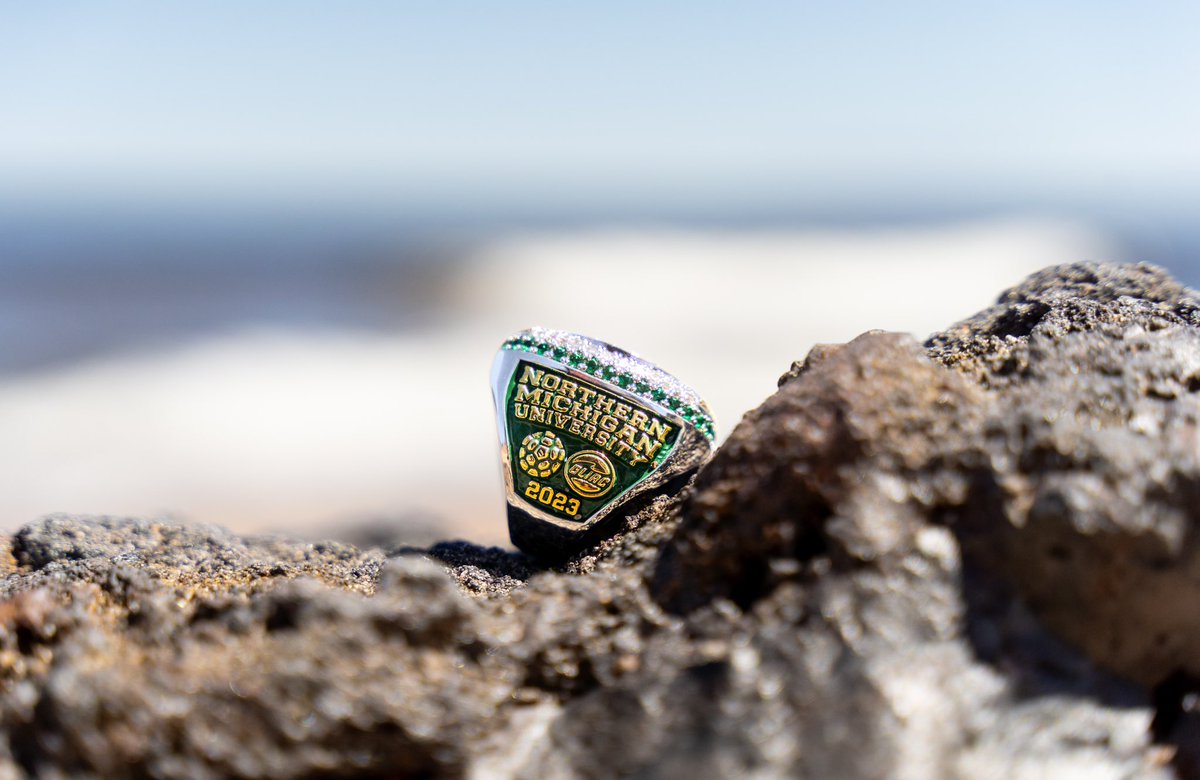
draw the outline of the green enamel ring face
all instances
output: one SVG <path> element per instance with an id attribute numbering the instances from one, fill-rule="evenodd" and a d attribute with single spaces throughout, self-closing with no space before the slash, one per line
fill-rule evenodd
<path id="1" fill-rule="evenodd" d="M 548 558 L 563 557 L 598 542 L 623 527 L 625 518 L 656 496 L 684 483 L 711 454 L 715 430 L 710 411 L 694 390 L 644 360 L 599 341 L 568 332 L 537 328 L 520 332 L 502 345 L 493 366 L 492 376 L 508 505 L 509 530 L 513 543 L 529 553 Z"/>

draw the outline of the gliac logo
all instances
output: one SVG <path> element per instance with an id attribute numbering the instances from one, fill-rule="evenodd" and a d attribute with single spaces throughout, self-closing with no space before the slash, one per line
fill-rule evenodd
<path id="1" fill-rule="evenodd" d="M 564 477 L 571 489 L 585 498 L 597 498 L 607 493 L 615 482 L 615 469 L 606 455 L 599 451 L 585 450 L 572 455 L 567 459 Z"/>

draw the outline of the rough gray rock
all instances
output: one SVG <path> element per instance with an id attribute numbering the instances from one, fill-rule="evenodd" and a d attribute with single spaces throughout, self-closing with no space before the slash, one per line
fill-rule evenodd
<path id="1" fill-rule="evenodd" d="M 0 564 L 0 777 L 239 777 L 716 778 L 739 777 L 885 778 L 1200 777 L 1200 637 L 1198 556 L 1200 313 L 1195 295 L 1152 266 L 1073 266 L 1048 269 L 1002 295 L 995 306 L 920 345 L 907 336 L 871 332 L 844 346 L 820 346 L 783 376 L 779 390 L 745 418 L 690 487 L 630 518 L 625 534 L 553 571 L 517 553 L 446 542 L 424 550 L 239 538 L 221 531 L 145 521 L 56 517 L 34 522 L 6 541 Z"/>

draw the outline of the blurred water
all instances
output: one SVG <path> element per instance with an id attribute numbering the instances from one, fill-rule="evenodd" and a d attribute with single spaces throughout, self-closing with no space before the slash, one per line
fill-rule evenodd
<path id="1" fill-rule="evenodd" d="M 349 328 L 370 331 L 389 331 L 412 326 L 433 315 L 431 289 L 454 256 L 448 242 L 437 246 L 425 236 L 401 230 L 328 223 L 264 220 L 259 223 L 155 218 L 102 223 L 68 214 L 58 220 L 0 221 L 0 373 L 26 372 L 117 351 L 163 347 L 185 340 L 253 326 L 302 329 Z"/>
<path id="2" fill-rule="evenodd" d="M 28 213 L 12 207 L 0 212 L 0 374 L 24 373 L 112 353 L 160 348 L 252 327 L 314 331 L 347 329 L 369 333 L 388 333 L 449 320 L 457 315 L 442 294 L 449 275 L 461 272 L 463 259 L 487 243 L 512 232 L 606 224 L 607 219 L 638 225 L 630 215 L 515 214 L 279 214 L 154 210 L 36 210 Z M 798 215 L 768 212 L 715 215 L 663 214 L 641 219 L 643 224 L 743 232 L 803 228 L 876 229 L 899 226 L 956 224 L 969 210 L 865 207 L 853 211 Z M 1120 247 L 1119 258 L 1164 264 L 1186 283 L 1200 285 L 1200 228 L 1174 214 L 1092 213 L 1086 221 Z"/>

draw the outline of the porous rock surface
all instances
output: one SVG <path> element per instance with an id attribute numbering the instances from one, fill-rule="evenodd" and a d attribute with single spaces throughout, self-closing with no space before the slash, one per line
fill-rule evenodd
<path id="1" fill-rule="evenodd" d="M 783 376 L 778 391 L 745 417 L 688 490 L 657 501 L 603 547 L 553 570 L 513 552 L 448 542 L 424 549 L 240 538 L 216 529 L 125 519 L 49 517 L 20 529 L 0 553 L 0 777 L 463 777 L 486 778 L 1056 778 L 1197 777 L 1200 736 L 1200 549 L 1195 528 L 1200 517 L 1200 301 L 1154 267 L 1073 265 L 1047 269 L 1003 294 L 996 305 L 920 344 L 907 336 L 873 331 L 845 345 L 818 347 Z"/>

